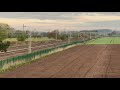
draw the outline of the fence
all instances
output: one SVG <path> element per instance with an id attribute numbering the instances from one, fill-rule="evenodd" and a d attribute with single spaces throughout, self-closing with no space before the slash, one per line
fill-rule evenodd
<path id="1" fill-rule="evenodd" d="M 56 47 L 43 50 L 39 51 L 33 52 L 32 53 L 19 56 L 18 56 L 4 60 L 1 60 L 0 63 L 0 70 L 6 69 L 10 67 L 11 66 L 17 65 L 24 62 L 28 62 L 36 59 L 40 59 L 39 58 L 47 55 L 50 54 L 57 52 L 57 50 L 60 51 L 57 49 L 63 49 L 69 46 L 74 45 L 85 42 L 85 41 L 89 41 L 87 40 L 83 41 L 83 40 L 79 41 L 78 41 L 67 44 L 61 45 Z"/>

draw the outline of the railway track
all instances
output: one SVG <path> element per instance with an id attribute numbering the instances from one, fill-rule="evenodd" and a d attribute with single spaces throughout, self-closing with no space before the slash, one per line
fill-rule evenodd
<path id="1" fill-rule="evenodd" d="M 16 49 L 10 50 L 5 53 L 4 52 L 0 52 L 0 60 L 4 60 L 5 59 L 10 58 L 21 55 L 29 53 L 28 52 L 28 45 L 27 47 L 21 48 L 20 47 Z M 37 45 L 35 46 L 33 46 L 31 47 L 32 51 L 33 52 L 45 49 L 50 48 L 61 45 L 66 43 L 68 42 L 56 42 L 58 43 L 53 43 L 52 45 L 51 43 L 49 44 L 44 45 L 46 44 L 42 45 L 35 44 Z"/>
<path id="2" fill-rule="evenodd" d="M 8 50 L 8 51 L 13 50 L 15 50 L 21 48 L 28 48 L 28 45 L 30 44 L 24 44 L 22 45 L 14 45 L 9 47 Z M 50 41 L 52 42 L 47 42 L 41 43 L 43 42 L 32 43 L 32 47 L 40 45 L 43 45 L 53 43 L 51 44 L 55 43 L 60 42 L 62 41 Z"/>
<path id="3" fill-rule="evenodd" d="M 25 54 L 27 54 L 29 49 L 28 44 L 23 44 L 25 45 L 20 45 L 16 46 L 14 45 L 9 47 L 7 52 L 0 52 L 0 60 L 4 60 L 8 58 L 13 58 L 11 57 L 19 56 Z M 54 47 L 64 44 L 68 43 L 67 39 L 66 41 L 55 41 L 41 42 L 36 42 L 32 43 L 31 50 L 32 48 L 32 52 L 33 52 L 45 49 Z M 73 41 L 72 39 L 71 42 Z"/>

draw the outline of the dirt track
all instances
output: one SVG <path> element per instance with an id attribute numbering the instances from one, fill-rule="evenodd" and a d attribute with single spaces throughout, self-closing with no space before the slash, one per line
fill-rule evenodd
<path id="1" fill-rule="evenodd" d="M 5 74 L 0 74 L 0 77 L 9 78 L 115 78 L 119 77 L 120 79 L 120 45 L 88 45 L 84 46 L 77 46 L 73 48 L 51 55 L 48 57 L 44 59 L 33 63 L 29 65 L 24 66 L 16 69 L 16 70 L 4 73 Z"/>

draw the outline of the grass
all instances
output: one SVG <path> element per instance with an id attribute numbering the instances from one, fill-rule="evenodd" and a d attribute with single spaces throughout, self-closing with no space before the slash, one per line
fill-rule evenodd
<path id="1" fill-rule="evenodd" d="M 61 51 L 56 53 L 52 53 L 43 57 L 39 58 L 26 62 L 20 63 L 21 64 L 16 64 L 12 66 L 9 66 L 8 68 L 0 70 L 0 74 L 2 74 L 9 71 L 12 71 L 23 66 L 31 64 L 40 60 L 42 60 L 50 56 L 51 55 L 56 54 L 61 52 Z"/>
<path id="2" fill-rule="evenodd" d="M 91 40 L 86 43 L 87 44 L 120 44 L 120 37 L 102 37 L 104 38 L 99 38 L 95 40 Z"/>
<path id="3" fill-rule="evenodd" d="M 36 42 L 40 41 L 38 42 L 43 41 L 55 40 L 53 38 L 43 37 L 41 38 L 32 38 L 32 41 Z M 26 39 L 26 41 L 29 41 L 29 39 Z"/>
<path id="4" fill-rule="evenodd" d="M 38 42 L 43 41 L 55 40 L 53 38 L 43 37 L 41 38 L 32 38 L 32 41 L 36 42 L 40 41 Z M 17 38 L 8 38 L 3 41 L 17 42 Z M 29 39 L 26 39 L 26 41 L 29 41 Z"/>
<path id="5" fill-rule="evenodd" d="M 8 38 L 3 41 L 5 41 L 16 42 L 17 40 L 17 38 Z"/>

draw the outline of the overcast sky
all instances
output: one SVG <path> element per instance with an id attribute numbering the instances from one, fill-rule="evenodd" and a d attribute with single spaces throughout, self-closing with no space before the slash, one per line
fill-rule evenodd
<path id="1" fill-rule="evenodd" d="M 112 29 L 119 30 L 120 28 L 120 12 L 0 12 L 0 23 L 6 23 L 10 25 L 10 26 L 15 28 L 16 29 L 22 29 L 22 25 L 24 24 L 28 27 L 24 28 L 27 30 L 35 30 L 43 31 L 43 30 L 47 31 L 55 29 L 64 30 L 73 30 L 94 29 L 102 29 L 100 28 L 108 29 Z"/>

